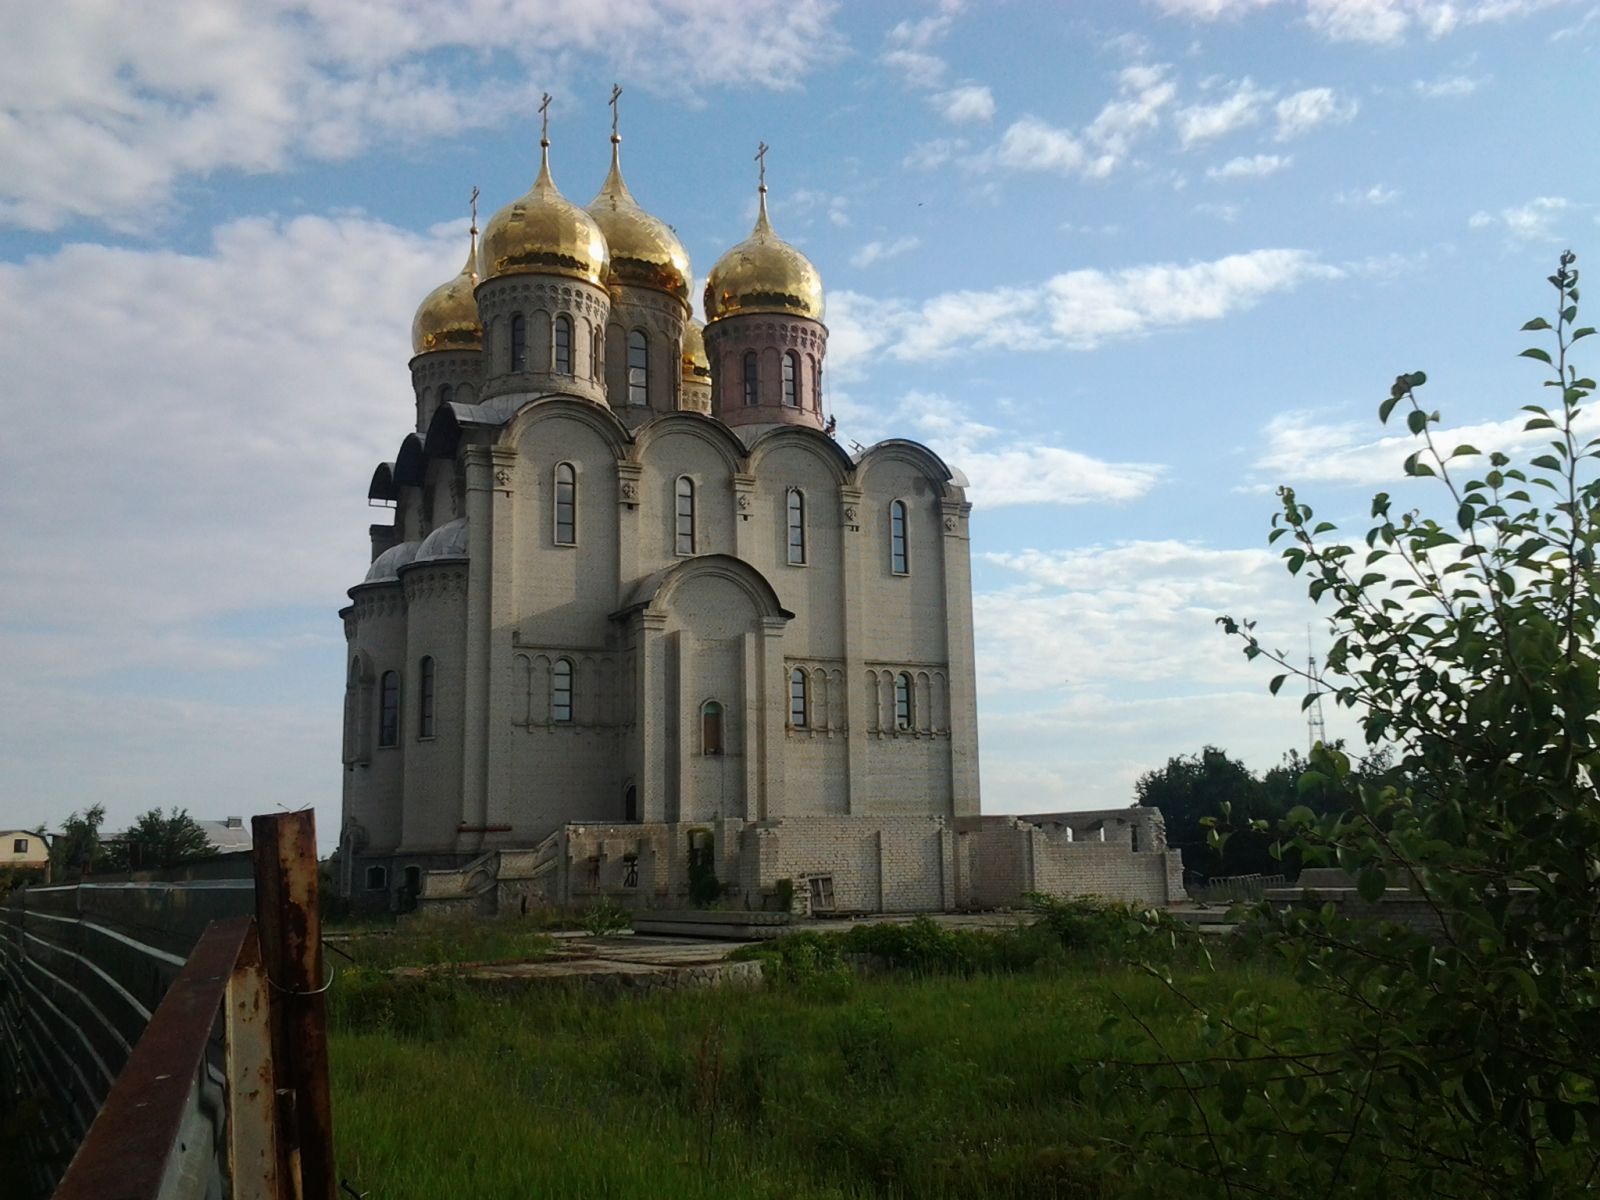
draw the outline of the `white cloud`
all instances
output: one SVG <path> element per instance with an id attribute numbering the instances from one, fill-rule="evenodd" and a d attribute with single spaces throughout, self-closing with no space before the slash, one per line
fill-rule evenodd
<path id="1" fill-rule="evenodd" d="M 1032 116 L 1025 116 L 1008 127 L 992 153 L 992 160 L 1000 165 L 1018 170 L 1071 173 L 1083 170 L 1088 158 L 1082 142 L 1069 131 L 1051 125 Z"/>
<path id="2" fill-rule="evenodd" d="M 143 233 L 160 219 L 179 180 L 218 171 L 280 172 L 303 160 L 344 158 L 380 141 L 415 141 L 500 122 L 529 109 L 541 76 L 557 87 L 576 55 L 594 58 L 648 87 L 690 93 L 709 86 L 793 86 L 841 47 L 827 0 L 715 0 L 687 5 L 665 0 L 603 0 L 576 6 L 557 0 L 475 0 L 446 6 L 420 6 L 409 0 L 368 0 L 360 4 L 263 5 L 233 0 L 198 5 L 181 0 L 152 0 L 115 19 L 95 0 L 61 0 L 53 5 L 0 5 L 0 39 L 9 60 L 0 87 L 0 223 L 47 231 L 81 218 Z M 470 84 L 451 76 L 439 51 L 469 53 L 477 59 Z M 500 31 L 489 46 L 485 29 Z"/>
<path id="3" fill-rule="evenodd" d="M 1259 178 L 1274 174 L 1290 165 L 1293 161 L 1292 156 L 1259 154 L 1251 156 L 1238 156 L 1219 166 L 1208 168 L 1206 174 L 1212 180 L 1226 180 Z"/>
<path id="4" fill-rule="evenodd" d="M 923 18 L 902 20 L 890 29 L 885 38 L 887 48 L 879 60 L 899 73 L 906 85 L 923 90 L 928 90 L 942 85 L 947 67 L 945 60 L 929 51 L 948 35 L 955 17 L 963 6 L 960 0 L 942 0 L 934 14 Z"/>
<path id="5" fill-rule="evenodd" d="M 1226 203 L 1202 202 L 1194 206 L 1194 212 L 1209 216 L 1228 223 L 1233 223 L 1237 221 L 1242 210 L 1238 204 Z"/>
<path id="6" fill-rule="evenodd" d="M 1516 19 L 1563 2 L 1561 0 L 1384 0 L 1306 0 L 1306 20 L 1311 27 L 1333 41 L 1350 41 L 1389 46 L 1403 41 L 1415 31 L 1435 39 L 1448 35 L 1461 27 Z"/>
<path id="7" fill-rule="evenodd" d="M 1217 102 L 1186 106 L 1177 113 L 1177 126 L 1181 144 L 1186 148 L 1227 134 L 1258 122 L 1265 104 L 1271 100 L 1273 92 L 1258 88 L 1247 78 L 1236 84 L 1229 95 Z"/>
<path id="8" fill-rule="evenodd" d="M 946 120 L 957 123 L 987 122 L 993 118 L 996 106 L 992 91 L 986 85 L 966 84 L 933 96 L 932 100 Z"/>
<path id="9" fill-rule="evenodd" d="M 1147 0 L 1166 15 L 1211 21 L 1238 17 L 1273 4 L 1276 0 Z"/>
<path id="10" fill-rule="evenodd" d="M 982 510 L 1021 505 L 1075 505 L 1128 502 L 1147 494 L 1167 472 L 1160 464 L 1108 461 L 1049 443 L 1031 426 L 1020 434 L 976 420 L 962 404 L 942 394 L 913 390 L 886 413 L 856 409 L 850 413 L 850 435 L 866 441 L 912 432 L 971 480 L 970 497 Z"/>
<path id="11" fill-rule="evenodd" d="M 1221 615 L 1257 620 L 1264 642 L 1303 660 L 1307 620 L 1320 624 L 1319 616 L 1274 550 L 1225 548 L 1168 538 L 985 555 L 986 563 L 1017 576 L 1013 585 L 981 589 L 974 599 L 986 811 L 1017 811 L 1129 804 L 1137 775 L 1163 765 L 1166 757 L 1216 743 L 1258 768 L 1273 765 L 1286 749 L 1305 745 L 1306 727 L 1294 687 L 1277 699 L 1266 691 L 1272 669 L 1244 659 L 1239 642 L 1224 635 L 1214 621 Z M 1352 728 L 1348 716 L 1328 705 L 1329 734 L 1346 736 Z"/>
<path id="12" fill-rule="evenodd" d="M 1300 91 L 1278 102 L 1275 108 L 1277 126 L 1274 136 L 1279 141 L 1289 140 L 1303 135 L 1324 124 L 1349 122 L 1356 114 L 1360 105 L 1353 99 L 1341 98 L 1331 88 L 1318 87 Z"/>
<path id="13" fill-rule="evenodd" d="M 1135 143 L 1159 125 L 1162 112 L 1177 93 L 1175 85 L 1167 79 L 1165 66 L 1140 64 L 1118 72 L 1118 92 L 1081 132 L 1055 125 L 1029 114 L 1012 123 L 994 146 L 968 160 L 969 169 L 982 172 L 995 165 L 1012 170 L 1105 177 L 1125 163 Z"/>
<path id="14" fill-rule="evenodd" d="M 920 238 L 913 236 L 905 236 L 890 242 L 875 240 L 867 243 L 851 256 L 850 262 L 855 267 L 864 268 L 913 250 L 921 245 Z"/>
<path id="15" fill-rule="evenodd" d="M 1559 227 L 1564 218 L 1569 219 L 1579 207 L 1565 197 L 1544 196 L 1535 198 L 1523 204 L 1504 208 L 1497 214 L 1480 211 L 1473 213 L 1468 222 L 1471 229 L 1502 228 L 1508 241 L 1515 243 L 1559 241 L 1563 235 Z"/>
<path id="16" fill-rule="evenodd" d="M 922 170 L 932 170 L 947 164 L 968 148 L 968 142 L 964 139 L 936 139 L 914 145 L 901 164 L 909 169 Z"/>
<path id="17" fill-rule="evenodd" d="M 1433 80 L 1418 80 L 1413 82 L 1413 87 L 1417 94 L 1426 99 L 1434 99 L 1458 97 L 1473 94 L 1482 84 L 1483 80 L 1461 75 L 1439 77 Z"/>
<path id="18" fill-rule="evenodd" d="M 1375 438 L 1371 435 L 1378 426 L 1370 422 L 1327 422 L 1308 412 L 1289 412 L 1274 417 L 1264 430 L 1265 445 L 1253 465 L 1264 484 L 1319 482 L 1367 485 L 1404 484 L 1403 459 L 1424 446 L 1421 441 L 1405 432 L 1401 416 L 1392 417 L 1389 428 L 1399 430 Z M 1473 446 L 1485 455 L 1497 450 L 1515 459 L 1549 443 L 1550 430 L 1525 431 L 1526 413 L 1506 420 L 1430 428 L 1434 440 L 1445 453 L 1462 444 Z M 1600 414 L 1584 411 L 1575 428 L 1587 435 L 1600 428 Z M 1460 460 L 1469 473 L 1484 468 L 1486 457 Z"/>
<path id="19" fill-rule="evenodd" d="M 1336 194 L 1335 199 L 1337 203 L 1352 207 L 1381 207 L 1390 204 L 1401 195 L 1400 189 L 1379 183 L 1364 189 L 1354 189 L 1342 191 Z"/>
<path id="20" fill-rule="evenodd" d="M 1139 336 L 1200 321 L 1216 320 L 1247 309 L 1269 294 L 1291 290 L 1306 280 L 1342 278 L 1345 270 L 1320 263 L 1306 250 L 1264 249 L 1191 264 L 1157 264 L 1106 271 L 1090 269 L 1061 273 L 1040 284 L 943 293 L 915 304 L 845 291 L 830 294 L 830 367 L 848 378 L 859 377 L 867 362 L 882 353 L 907 362 L 992 350 L 1037 351 L 1064 348 L 1088 350 L 1112 340 Z"/>

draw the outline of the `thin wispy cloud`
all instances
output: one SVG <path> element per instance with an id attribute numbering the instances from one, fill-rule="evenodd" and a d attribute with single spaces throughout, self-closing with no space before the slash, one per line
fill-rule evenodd
<path id="1" fill-rule="evenodd" d="M 1247 78 L 1233 85 L 1232 90 L 1223 98 L 1214 102 L 1190 104 L 1177 113 L 1177 126 L 1181 145 L 1186 148 L 1217 138 L 1258 123 L 1273 93 L 1257 86 Z"/>
<path id="2" fill-rule="evenodd" d="M 1577 214 L 1578 206 L 1564 196 L 1540 196 L 1521 204 L 1504 208 L 1495 213 L 1479 210 L 1468 219 L 1468 227 L 1474 230 L 1498 229 L 1513 244 L 1537 242 L 1554 242 L 1562 239 L 1564 226 Z"/>
<path id="3" fill-rule="evenodd" d="M 891 259 L 915 249 L 921 245 L 921 239 L 915 236 L 905 236 L 889 242 L 874 240 L 865 244 L 850 257 L 851 264 L 858 268 L 866 268 L 883 261 Z"/>
<path id="4" fill-rule="evenodd" d="M 1324 125 L 1346 123 L 1353 119 L 1359 110 L 1359 103 L 1352 98 L 1343 97 L 1327 86 L 1301 90 L 1275 104 L 1276 128 L 1274 134 L 1276 140 L 1285 141 L 1300 137 Z"/>
<path id="5" fill-rule="evenodd" d="M 966 84 L 931 97 L 932 103 L 945 119 L 956 124 L 989 122 L 995 114 L 996 106 L 992 91 L 986 85 Z"/>
<path id="6" fill-rule="evenodd" d="M 1250 156 L 1238 156 L 1220 165 L 1206 169 L 1207 176 L 1214 180 L 1231 180 L 1261 178 L 1274 174 L 1288 167 L 1293 161 L 1292 156 L 1265 154 L 1257 154 Z"/>

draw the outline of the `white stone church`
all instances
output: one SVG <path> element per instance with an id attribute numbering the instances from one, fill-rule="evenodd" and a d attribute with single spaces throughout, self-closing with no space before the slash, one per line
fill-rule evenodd
<path id="1" fill-rule="evenodd" d="M 679 907 L 716 896 L 723 905 L 845 911 L 935 910 L 1012 903 L 1026 890 L 1090 892 L 1163 902 L 1181 892 L 1181 872 L 1152 810 L 980 817 L 967 480 L 923 445 L 896 438 L 851 455 L 832 438 L 824 387 L 827 340 L 822 282 L 813 264 L 771 229 L 763 180 L 755 229 L 712 267 L 704 292 L 704 327 L 691 316 L 689 259 L 671 228 L 639 207 L 623 181 L 614 132 L 611 171 L 587 209 L 565 199 L 551 179 L 548 136 L 534 187 L 490 218 L 459 274 L 425 297 L 412 326 L 416 428 L 373 476 L 369 498 L 393 508 L 393 522 L 371 527 L 372 563 L 342 614 L 348 641 L 340 888 L 368 907 L 585 904 L 605 895 L 638 907 Z"/>

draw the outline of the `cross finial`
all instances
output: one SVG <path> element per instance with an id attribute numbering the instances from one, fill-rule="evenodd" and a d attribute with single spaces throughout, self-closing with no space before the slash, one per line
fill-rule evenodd
<path id="1" fill-rule="evenodd" d="M 612 110 L 612 137 L 613 143 L 620 140 L 618 129 L 619 123 L 619 106 L 618 102 L 623 90 L 618 84 L 614 83 L 609 103 Z"/>
<path id="2" fill-rule="evenodd" d="M 477 221 L 477 203 L 480 193 L 478 188 L 475 184 L 472 188 L 469 200 L 469 204 L 471 215 L 470 233 L 475 237 L 478 232 Z"/>
<path id="3" fill-rule="evenodd" d="M 755 158 L 758 164 L 759 189 L 763 194 L 766 190 L 765 179 L 765 157 L 769 149 L 764 141 L 759 143 L 759 148 Z"/>
<path id="4" fill-rule="evenodd" d="M 549 118 L 548 111 L 553 97 L 546 91 L 542 96 L 541 102 L 538 108 L 542 118 L 541 141 L 541 146 L 549 146 L 548 134 L 549 126 Z"/>

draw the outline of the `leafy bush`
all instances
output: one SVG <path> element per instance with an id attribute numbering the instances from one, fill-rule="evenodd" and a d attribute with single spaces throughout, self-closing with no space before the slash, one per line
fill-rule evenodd
<path id="1" fill-rule="evenodd" d="M 609 897 L 603 897 L 600 902 L 587 911 L 583 920 L 583 929 L 592 937 L 604 937 L 630 930 L 632 926 L 631 916 L 627 910 L 618 905 Z"/>
<path id="2" fill-rule="evenodd" d="M 1373 498 L 1371 529 L 1354 545 L 1327 538 L 1338 531 L 1285 487 L 1272 533 L 1291 573 L 1307 575 L 1311 598 L 1330 602 L 1334 635 L 1324 676 L 1261 644 L 1250 622 L 1223 619 L 1249 656 L 1278 663 L 1271 691 L 1298 673 L 1359 714 L 1368 743 L 1395 747 L 1398 784 L 1357 778 L 1342 751 L 1317 746 L 1300 789 L 1342 803 L 1291 811 L 1278 832 L 1285 851 L 1351 872 L 1364 902 L 1390 913 L 1386 888 L 1401 887 L 1420 918 L 1405 925 L 1342 915 L 1332 907 L 1259 913 L 1262 941 L 1319 999 L 1314 1023 L 1243 992 L 1229 1003 L 1195 1002 L 1194 1048 L 1175 1055 L 1148 1025 L 1130 1017 L 1120 1059 L 1085 1080 L 1097 1101 L 1118 1106 L 1128 1123 L 1126 1167 L 1149 1194 L 1240 1195 L 1557 1197 L 1589 1191 L 1600 1174 L 1600 726 L 1600 600 L 1595 569 L 1600 532 L 1600 441 L 1584 440 L 1584 406 L 1596 385 L 1567 362 L 1572 346 L 1595 330 L 1577 326 L 1578 274 L 1568 251 L 1553 275 L 1554 321 L 1536 317 L 1522 328 L 1551 334 L 1554 352 L 1532 346 L 1521 355 L 1550 368 L 1548 405 L 1526 404 L 1523 431 L 1540 439 L 1527 461 L 1435 439 L 1441 417 L 1418 402 L 1423 372 L 1400 375 L 1378 409 L 1381 422 L 1402 410 L 1417 447 L 1403 465 L 1406 476 L 1438 481 L 1448 513 L 1441 519 L 1396 509 L 1386 492 Z"/>

